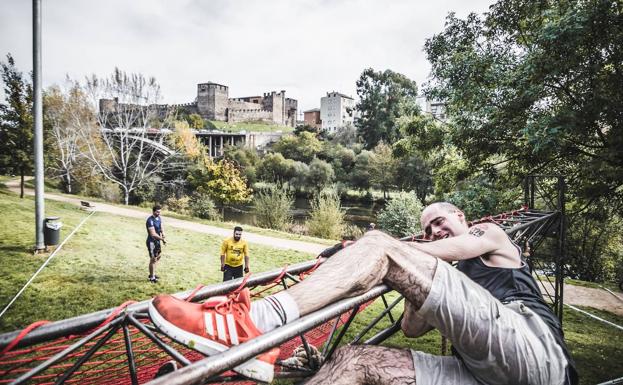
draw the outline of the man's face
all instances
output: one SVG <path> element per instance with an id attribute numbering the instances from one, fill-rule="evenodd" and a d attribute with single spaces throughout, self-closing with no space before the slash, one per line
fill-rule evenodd
<path id="1" fill-rule="evenodd" d="M 155 217 L 159 217 L 161 212 L 161 210 L 156 210 L 154 211 L 153 212 L 153 216 Z"/>
<path id="2" fill-rule="evenodd" d="M 465 221 L 464 215 L 461 211 L 455 210 L 450 210 L 450 211 L 440 206 L 434 205 L 426 208 L 422 214 L 421 220 L 421 224 L 428 238 L 432 240 L 442 239 L 456 236 L 464 234 L 468 229 L 467 223 Z"/>
<path id="3" fill-rule="evenodd" d="M 234 232 L 234 239 L 235 241 L 239 241 L 241 239 L 242 231 L 237 230 L 235 231 Z"/>

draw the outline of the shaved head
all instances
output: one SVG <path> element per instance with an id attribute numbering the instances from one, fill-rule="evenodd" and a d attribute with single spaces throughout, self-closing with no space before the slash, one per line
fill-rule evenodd
<path id="1" fill-rule="evenodd" d="M 448 212 L 461 211 L 458 207 L 451 203 L 447 202 L 436 202 L 427 206 L 423 211 L 424 211 L 430 208 L 435 208 L 442 209 Z"/>

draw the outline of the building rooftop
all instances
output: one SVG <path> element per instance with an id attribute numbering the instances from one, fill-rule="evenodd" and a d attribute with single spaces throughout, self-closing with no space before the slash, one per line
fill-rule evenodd
<path id="1" fill-rule="evenodd" d="M 355 99 L 350 96 L 346 95 L 339 92 L 331 91 L 333 92 L 327 92 L 327 96 L 338 96 L 338 95 L 344 98 L 350 99 L 353 100 Z"/>

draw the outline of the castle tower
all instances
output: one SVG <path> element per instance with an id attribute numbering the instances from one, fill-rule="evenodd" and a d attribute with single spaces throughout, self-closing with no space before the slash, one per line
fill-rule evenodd
<path id="1" fill-rule="evenodd" d="M 201 83 L 197 85 L 197 107 L 199 114 L 205 119 L 226 121 L 226 113 L 228 102 L 228 87 L 226 86 L 210 82 L 206 83 Z"/>

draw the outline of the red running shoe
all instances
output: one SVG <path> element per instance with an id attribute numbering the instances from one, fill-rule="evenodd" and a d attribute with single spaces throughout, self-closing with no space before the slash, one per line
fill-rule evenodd
<path id="1" fill-rule="evenodd" d="M 210 298 L 203 303 L 191 303 L 169 295 L 158 295 L 149 303 L 149 314 L 152 321 L 162 332 L 174 340 L 202 353 L 209 356 L 225 351 L 232 346 L 245 342 L 262 334 L 254 324 L 250 317 L 250 299 L 249 290 L 245 288 L 240 292 L 229 297 L 221 296 Z M 271 382 L 274 374 L 274 363 L 279 354 L 279 348 L 274 348 L 234 368 L 234 371 L 254 380 L 265 382 Z"/>

